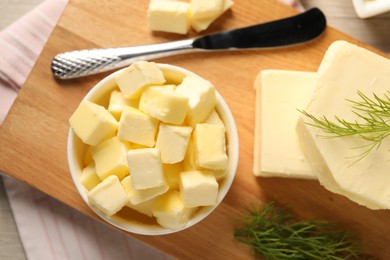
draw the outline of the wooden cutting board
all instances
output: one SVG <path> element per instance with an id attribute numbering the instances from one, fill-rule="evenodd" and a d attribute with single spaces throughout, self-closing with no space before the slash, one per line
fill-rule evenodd
<path id="1" fill-rule="evenodd" d="M 255 91 L 252 83 L 261 69 L 284 69 L 308 71 L 316 71 L 327 48 L 333 41 L 341 39 L 363 45 L 350 37 L 329 27 L 322 37 L 305 45 L 276 50 L 205 53 L 189 54 L 161 59 L 156 61 L 184 67 L 213 82 L 230 107 L 237 123 L 240 142 L 240 158 L 236 178 L 231 189 L 222 204 L 207 219 L 185 231 L 174 234 L 155 237 L 127 234 L 178 258 L 189 259 L 246 259 L 252 257 L 250 248 L 232 239 L 233 230 L 241 216 L 244 208 L 255 203 L 259 204 L 275 199 L 288 206 L 302 219 L 316 218 L 334 221 L 346 229 L 351 229 L 358 233 L 372 253 L 382 259 L 390 259 L 390 211 L 373 211 L 358 205 L 341 196 L 330 193 L 319 185 L 317 181 L 254 177 L 252 172 L 255 111 Z M 0 170 L 40 190 L 78 210 L 92 217 L 97 218 L 79 196 L 72 182 L 67 165 L 66 150 L 68 119 L 89 89 L 107 74 L 66 81 L 54 80 L 50 70 L 50 62 L 55 54 L 76 49 L 147 44 L 181 39 L 196 35 L 181 36 L 164 33 L 152 33 L 147 26 L 147 1 L 127 0 L 103 1 L 71 0 L 13 106 L 8 117 L 0 129 Z M 206 33 L 251 25 L 293 15 L 296 11 L 274 0 L 236 0 L 233 8 L 216 21 Z"/>

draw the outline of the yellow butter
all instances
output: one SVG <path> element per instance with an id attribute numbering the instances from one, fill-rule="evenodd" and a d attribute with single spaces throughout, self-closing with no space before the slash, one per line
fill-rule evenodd
<path id="1" fill-rule="evenodd" d="M 168 185 L 170 190 L 178 190 L 179 188 L 179 177 L 181 172 L 184 171 L 183 163 L 179 162 L 181 163 L 171 164 L 163 164 L 163 170 L 165 179 Z"/>
<path id="2" fill-rule="evenodd" d="M 115 175 L 111 175 L 104 180 L 96 186 L 87 194 L 89 202 L 100 211 L 107 216 L 112 216 L 120 210 L 129 202 L 129 198 L 126 192 L 122 186 L 117 176 Z"/>
<path id="3" fill-rule="evenodd" d="M 198 32 L 205 30 L 219 17 L 226 11 L 233 6 L 233 1 L 231 0 L 224 0 L 222 5 L 222 9 L 220 9 L 220 11 L 212 16 L 208 17 L 200 18 L 202 17 L 195 18 L 197 17 L 193 17 L 191 21 L 191 26 Z"/>
<path id="4" fill-rule="evenodd" d="M 179 192 L 175 190 L 172 191 L 169 191 L 157 199 L 154 205 L 152 210 L 153 214 L 156 218 L 157 222 L 163 227 L 173 229 L 181 228 L 187 224 L 192 214 L 197 208 L 190 208 L 185 206 Z"/>
<path id="5" fill-rule="evenodd" d="M 225 0 L 211 0 L 213 1 L 207 0 L 191 0 L 190 5 L 191 15 L 192 19 L 213 18 L 217 16 L 221 13 L 224 1 Z"/>
<path id="6" fill-rule="evenodd" d="M 177 126 L 169 125 L 161 123 L 159 127 L 159 131 L 156 143 L 156 148 L 160 148 L 162 162 L 172 164 L 180 162 L 184 159 L 190 137 L 191 136 L 192 128 L 188 126 Z"/>
<path id="7" fill-rule="evenodd" d="M 182 124 L 185 118 L 187 112 L 188 102 L 188 97 L 182 95 L 178 93 L 173 89 L 169 87 L 162 86 L 154 87 L 154 86 L 146 89 L 142 94 L 139 104 L 139 109 L 150 116 L 159 120 L 163 122 L 178 125 Z"/>
<path id="8" fill-rule="evenodd" d="M 307 104 L 309 95 L 313 90 L 316 78 L 316 72 L 311 72 L 276 70 L 263 70 L 259 75 L 255 83 L 256 89 L 256 118 L 254 152 L 254 174 L 258 176 L 273 177 L 285 177 L 311 179 L 316 179 L 315 173 L 310 166 L 306 158 L 301 149 L 296 130 L 296 125 L 301 113 L 297 110 L 304 108 Z"/>
<path id="9" fill-rule="evenodd" d="M 130 171 L 131 180 L 135 189 L 144 189 L 160 187 L 166 185 L 162 169 L 162 164 L 160 154 L 160 150 L 157 148 L 144 148 L 146 149 L 129 150 L 127 154 L 127 158 L 128 164 Z"/>
<path id="10" fill-rule="evenodd" d="M 216 97 L 214 85 L 210 82 L 204 79 L 197 76 L 187 76 L 182 82 L 176 89 L 177 92 L 189 98 L 187 115 L 186 118 L 186 123 L 192 126 L 205 120 L 211 113 L 214 109 L 216 105 Z"/>
<path id="11" fill-rule="evenodd" d="M 132 107 L 125 107 L 122 113 L 121 118 L 119 122 L 118 135 L 121 139 L 149 147 L 153 147 L 155 143 L 155 138 L 158 127 L 158 120 L 153 118 L 146 114 Z"/>
<path id="12" fill-rule="evenodd" d="M 120 180 L 129 174 L 129 170 L 126 158 L 126 155 L 129 148 L 129 144 L 125 141 L 122 140 L 117 137 L 114 137 L 105 141 L 100 144 L 92 149 L 92 154 L 95 164 L 97 174 L 102 181 L 110 175 L 116 175 Z"/>
<path id="13" fill-rule="evenodd" d="M 140 61 L 134 63 L 130 66 L 121 71 L 115 78 L 115 80 L 124 97 L 130 99 L 136 99 L 140 98 L 141 93 L 146 86 L 155 85 L 160 85 L 166 82 L 162 71 L 158 68 L 157 64 L 153 62 Z"/>
<path id="14" fill-rule="evenodd" d="M 164 193 L 168 190 L 168 185 L 164 183 L 164 185 L 158 187 L 145 189 L 135 189 L 134 187 L 130 176 L 126 176 L 121 182 L 129 197 L 130 201 L 130 207 L 152 199 Z"/>
<path id="15" fill-rule="evenodd" d="M 95 166 L 95 164 L 93 163 L 83 169 L 80 176 L 80 181 L 83 186 L 88 190 L 90 190 L 95 187 L 95 186 L 101 182 L 101 180 L 96 173 Z"/>
<path id="16" fill-rule="evenodd" d="M 126 106 L 130 106 L 136 108 L 138 108 L 138 104 L 139 100 L 134 100 L 126 99 L 119 90 L 115 90 L 111 92 L 110 97 L 108 109 L 109 112 L 119 121 L 124 107 Z"/>
<path id="17" fill-rule="evenodd" d="M 208 206 L 214 205 L 217 203 L 218 189 L 218 183 L 214 175 L 210 173 L 199 171 L 188 171 L 180 173 L 180 193 L 183 200 L 185 206 L 189 207 Z"/>
<path id="18" fill-rule="evenodd" d="M 102 106 L 96 104 L 89 101 L 83 101 L 72 115 L 69 120 L 70 125 L 73 130 L 83 143 L 94 146 L 107 139 L 114 136 L 118 128 L 118 124 L 114 117 Z"/>
<path id="19" fill-rule="evenodd" d="M 150 29 L 155 31 L 159 31 L 175 33 L 182 34 L 187 34 L 190 27 L 189 3 L 179 1 L 171 0 L 151 0 L 149 6 L 148 12 L 149 24 Z"/>
<path id="20" fill-rule="evenodd" d="M 226 145 L 225 128 L 221 126 L 209 124 L 197 124 L 194 133 L 194 142 L 196 161 L 198 166 L 204 168 L 214 170 L 223 170 L 227 168 L 228 164 L 228 158 L 226 152 Z"/>
<path id="21" fill-rule="evenodd" d="M 225 126 L 222 120 L 216 110 L 213 110 L 210 114 L 202 123 L 218 125 L 224 127 L 225 129 Z"/>

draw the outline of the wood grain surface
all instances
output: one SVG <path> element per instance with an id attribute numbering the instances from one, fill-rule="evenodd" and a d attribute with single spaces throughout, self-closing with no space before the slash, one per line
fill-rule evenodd
<path id="1" fill-rule="evenodd" d="M 365 46 L 356 40 L 330 27 L 322 37 L 305 45 L 276 50 L 205 53 L 189 54 L 161 59 L 156 61 L 184 67 L 213 82 L 230 107 L 238 127 L 240 142 L 240 158 L 236 178 L 231 189 L 222 204 L 206 219 L 193 227 L 176 234 L 152 237 L 129 234 L 177 258 L 194 259 L 240 259 L 251 258 L 250 248 L 232 239 L 232 233 L 245 207 L 254 203 L 260 204 L 274 199 L 289 206 L 301 219 L 318 218 L 335 221 L 345 228 L 354 230 L 362 237 L 370 252 L 382 259 L 390 259 L 390 211 L 373 211 L 357 205 L 345 198 L 328 192 L 315 181 L 254 177 L 252 173 L 253 157 L 253 140 L 255 113 L 255 91 L 252 83 L 261 69 L 286 69 L 308 71 L 316 71 L 327 48 L 333 41 L 343 39 Z M 162 33 L 151 33 L 147 26 L 147 1 L 135 1 L 76 0 L 70 2 L 18 97 L 9 115 L 0 129 L 0 170 L 29 184 L 80 211 L 97 219 L 97 217 L 80 198 L 72 182 L 67 165 L 66 150 L 68 119 L 84 96 L 95 83 L 108 73 L 85 78 L 67 81 L 56 81 L 50 73 L 50 63 L 53 56 L 61 52 L 85 48 L 147 44 L 182 39 L 186 37 Z M 296 11 L 273 0 L 236 0 L 233 9 L 222 16 L 206 33 L 250 25 L 293 15 Z M 192 32 L 188 37 L 196 35 Z"/>

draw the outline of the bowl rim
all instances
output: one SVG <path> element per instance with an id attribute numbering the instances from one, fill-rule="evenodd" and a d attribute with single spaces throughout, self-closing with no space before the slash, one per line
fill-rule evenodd
<path id="1" fill-rule="evenodd" d="M 74 184 L 79 194 L 90 209 L 106 222 L 124 231 L 131 233 L 145 235 L 162 235 L 174 233 L 184 230 L 198 223 L 203 220 L 209 215 L 218 207 L 225 197 L 230 189 L 235 177 L 238 165 L 239 153 L 239 143 L 238 132 L 234 118 L 227 104 L 218 91 L 215 89 L 217 104 L 217 109 L 225 125 L 228 143 L 227 144 L 227 149 L 229 152 L 228 176 L 223 181 L 223 189 L 219 187 L 217 202 L 215 205 L 209 206 L 203 206 L 200 213 L 198 213 L 185 225 L 177 229 L 170 229 L 162 227 L 159 227 L 155 229 L 149 229 L 138 227 L 132 227 L 116 221 L 112 218 L 106 216 L 91 205 L 88 200 L 85 188 L 82 185 L 79 180 L 79 175 L 82 169 L 76 165 L 78 165 L 76 155 L 73 151 L 75 134 L 71 127 L 69 127 L 67 142 L 67 157 L 69 170 Z M 95 95 L 97 91 L 111 81 L 117 75 L 126 68 L 123 68 L 108 75 L 93 86 L 79 103 L 89 100 Z M 181 73 L 185 75 L 191 75 L 200 76 L 184 68 L 173 65 L 161 63 L 156 63 L 160 69 Z"/>

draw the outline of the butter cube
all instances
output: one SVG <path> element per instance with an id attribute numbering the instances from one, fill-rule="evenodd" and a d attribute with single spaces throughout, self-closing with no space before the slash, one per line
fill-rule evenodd
<path id="1" fill-rule="evenodd" d="M 115 77 L 115 80 L 124 97 L 130 99 L 139 99 L 143 90 L 146 86 L 155 85 L 160 85 L 166 82 L 162 72 L 154 62 L 139 61 L 134 63 L 130 66 L 125 69 L 119 74 Z"/>
<path id="2" fill-rule="evenodd" d="M 118 135 L 121 139 L 125 140 L 150 147 L 153 147 L 155 143 L 155 138 L 158 127 L 158 120 L 153 118 L 138 110 L 132 107 L 125 107 L 122 114 L 119 124 Z"/>
<path id="3" fill-rule="evenodd" d="M 85 166 L 87 166 L 93 163 L 94 163 L 92 156 L 92 151 L 91 153 L 93 146 L 88 146 L 88 147 L 83 158 L 84 167 Z"/>
<path id="4" fill-rule="evenodd" d="M 173 190 L 174 191 L 169 191 L 157 199 L 152 210 L 153 214 L 156 218 L 157 222 L 162 226 L 166 228 L 175 229 L 181 228 L 187 224 L 191 216 L 196 209 L 197 208 L 190 208 L 185 206 L 181 197 L 179 191 Z"/>
<path id="5" fill-rule="evenodd" d="M 96 168 L 96 172 L 100 179 L 103 180 L 111 175 L 116 175 L 120 180 L 129 174 L 129 170 L 126 158 L 126 155 L 129 148 L 129 144 L 125 141 L 122 140 L 117 137 L 114 137 L 105 141 L 97 146 L 93 148 L 92 153 L 93 158 L 95 162 Z"/>
<path id="6" fill-rule="evenodd" d="M 198 19 L 214 17 L 218 16 L 221 13 L 224 0 L 212 0 L 214 1 L 206 0 L 191 0 L 190 5 L 190 7 L 192 19 Z"/>
<path id="7" fill-rule="evenodd" d="M 128 195 L 130 199 L 130 204 L 132 205 L 136 205 L 156 197 L 164 193 L 168 190 L 168 185 L 165 184 L 161 186 L 153 188 L 143 189 L 135 189 L 134 187 L 130 176 L 126 176 L 121 182 Z"/>
<path id="8" fill-rule="evenodd" d="M 272 177 L 272 176 L 311 179 L 316 179 L 315 174 L 301 149 L 296 130 L 296 124 L 301 114 L 297 109 L 301 109 L 305 107 L 308 101 L 309 94 L 313 91 L 317 73 L 311 72 L 273 70 L 263 70 L 256 81 L 256 115 L 254 162 L 254 175 L 260 176 Z"/>
<path id="9" fill-rule="evenodd" d="M 139 109 L 150 116 L 159 120 L 166 123 L 174 124 L 178 125 L 182 124 L 185 118 L 187 112 L 188 102 L 188 97 L 182 95 L 178 93 L 169 87 L 159 86 L 154 86 L 146 89 L 142 94 L 139 105 Z"/>
<path id="10" fill-rule="evenodd" d="M 188 207 L 209 206 L 217 204 L 218 188 L 218 182 L 213 174 L 200 171 L 188 171 L 180 173 L 180 193 L 184 203 Z"/>
<path id="11" fill-rule="evenodd" d="M 143 189 L 154 188 L 162 186 L 166 184 L 165 181 L 162 169 L 162 164 L 160 154 L 160 150 L 157 148 L 144 148 L 146 149 L 129 150 L 127 154 L 127 159 L 130 171 L 131 180 L 135 189 Z"/>
<path id="12" fill-rule="evenodd" d="M 72 115 L 69 120 L 70 125 L 77 136 L 81 139 L 83 143 L 94 146 L 107 139 L 114 136 L 118 128 L 118 124 L 114 117 L 102 106 L 96 104 L 89 101 L 83 101 Z"/>
<path id="13" fill-rule="evenodd" d="M 93 163 L 83 169 L 80 176 L 80 182 L 87 190 L 91 190 L 93 188 L 98 184 L 102 181 L 101 180 L 96 173 L 95 166 L 95 164 Z"/>
<path id="14" fill-rule="evenodd" d="M 228 158 L 226 152 L 226 147 L 225 128 L 217 125 L 207 124 L 197 124 L 194 133 L 194 139 L 195 153 L 198 166 L 208 169 L 217 170 L 223 170 L 227 168 L 228 164 Z"/>
<path id="15" fill-rule="evenodd" d="M 172 164 L 182 161 L 184 159 L 190 137 L 191 136 L 192 128 L 187 126 L 174 126 L 161 123 L 159 129 L 159 131 L 156 143 L 156 147 L 160 149 L 161 154 L 162 162 Z"/>
<path id="16" fill-rule="evenodd" d="M 126 206 L 138 212 L 148 216 L 149 217 L 153 217 L 153 213 L 152 209 L 155 203 L 159 197 L 158 197 L 153 198 L 153 199 L 142 202 L 138 204 L 134 205 L 130 203 L 126 204 Z"/>
<path id="17" fill-rule="evenodd" d="M 170 190 L 178 190 L 179 188 L 179 177 L 181 172 L 184 171 L 183 163 L 178 163 L 174 164 L 163 164 L 163 168 L 164 176 L 166 180 Z"/>
<path id="18" fill-rule="evenodd" d="M 151 0 L 149 6 L 148 12 L 149 22 L 149 26 L 151 30 L 169 32 L 181 34 L 187 34 L 190 27 L 189 3 L 171 0 Z"/>
<path id="19" fill-rule="evenodd" d="M 216 105 L 216 98 L 215 89 L 213 85 L 208 81 L 204 79 L 197 76 L 186 76 L 182 82 L 176 89 L 177 92 L 189 98 L 189 103 L 188 101 L 189 108 L 187 112 L 186 121 L 188 124 L 192 126 L 205 120 L 212 112 Z"/>
<path id="20" fill-rule="evenodd" d="M 139 100 L 135 100 L 125 99 L 121 92 L 119 90 L 115 90 L 111 92 L 110 97 L 108 109 L 109 112 L 119 121 L 124 107 L 126 106 L 130 106 L 136 108 L 138 108 L 138 104 Z"/>
<path id="21" fill-rule="evenodd" d="M 202 31 L 208 28 L 212 22 L 213 22 L 219 17 L 226 11 L 233 6 L 233 1 L 231 0 L 223 0 L 222 7 L 219 11 L 220 12 L 215 13 L 211 16 L 207 17 L 192 17 L 191 24 L 194 29 L 198 32 Z M 202 1 L 212 2 L 214 1 L 211 1 L 204 0 Z"/>
<path id="22" fill-rule="evenodd" d="M 225 129 L 225 126 L 219 115 L 216 110 L 213 110 L 211 113 L 202 123 L 218 125 L 224 127 Z"/>
<path id="23" fill-rule="evenodd" d="M 185 157 L 183 161 L 183 170 L 186 171 L 197 170 L 201 170 L 204 172 L 212 173 L 215 176 L 216 180 L 220 180 L 226 177 L 228 172 L 227 167 L 226 169 L 218 170 L 212 170 L 203 168 L 198 165 L 196 155 L 196 150 L 194 144 L 193 138 L 190 138 L 187 149 Z"/>
<path id="24" fill-rule="evenodd" d="M 113 215 L 123 208 L 129 201 L 129 198 L 126 192 L 122 186 L 117 176 L 115 175 L 111 175 L 105 179 L 91 190 L 87 195 L 88 199 L 92 206 L 94 206 L 104 214 L 109 217 Z"/>

